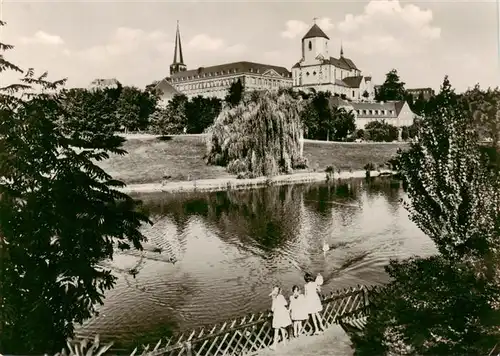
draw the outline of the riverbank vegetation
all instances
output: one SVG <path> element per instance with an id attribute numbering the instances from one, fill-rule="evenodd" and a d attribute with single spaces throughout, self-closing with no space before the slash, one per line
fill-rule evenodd
<path id="1" fill-rule="evenodd" d="M 207 151 L 205 135 L 189 135 L 158 137 L 135 137 L 131 134 L 122 146 L 129 153 L 125 155 L 112 155 L 109 159 L 98 162 L 97 164 L 116 179 L 121 180 L 128 184 L 154 183 L 224 178 L 235 177 L 223 167 L 214 165 L 207 165 L 204 159 Z M 307 160 L 310 171 L 323 172 L 329 166 L 334 167 L 335 172 L 364 170 L 364 166 L 372 162 L 375 168 L 382 167 L 397 153 L 398 148 L 404 148 L 409 145 L 405 143 L 344 143 L 304 140 L 304 156 Z"/>
<path id="2" fill-rule="evenodd" d="M 496 346 L 500 336 L 498 328 L 500 324 L 499 247 L 500 196 L 499 191 L 500 178 L 496 154 L 485 156 L 479 142 L 478 119 L 496 132 L 500 115 L 499 90 L 483 92 L 478 87 L 464 95 L 456 95 L 446 77 L 440 92 L 425 109 L 425 115 L 418 133 L 418 142 L 412 143 L 407 151 L 398 153 L 399 169 L 409 198 L 405 203 L 412 221 L 435 242 L 439 254 L 429 258 L 415 258 L 398 262 L 394 261 L 385 269 L 393 279 L 374 299 L 370 308 L 367 327 L 363 334 L 353 337 L 357 355 L 488 355 Z"/>

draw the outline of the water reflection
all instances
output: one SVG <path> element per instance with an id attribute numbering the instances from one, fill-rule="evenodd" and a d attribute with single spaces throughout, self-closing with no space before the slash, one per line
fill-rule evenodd
<path id="1" fill-rule="evenodd" d="M 141 196 L 151 215 L 154 225 L 143 229 L 149 239 L 147 251 L 142 254 L 143 263 L 136 279 L 126 274 L 121 276 L 115 289 L 109 292 L 100 316 L 86 324 L 81 333 L 100 333 L 107 337 L 129 341 L 165 337 L 166 325 L 181 329 L 218 322 L 247 313 L 269 308 L 268 293 L 273 284 L 278 283 L 284 287 L 286 295 L 293 284 L 303 284 L 303 272 L 322 273 L 325 277 L 325 290 L 342 288 L 358 284 L 374 284 L 384 282 L 386 278 L 383 268 L 390 258 L 405 257 L 434 253 L 434 246 L 409 220 L 399 201 L 403 193 L 399 185 L 386 179 L 352 180 L 328 184 L 280 186 L 261 189 L 212 193 L 156 194 Z M 113 265 L 122 270 L 134 265 L 142 257 L 119 254 Z M 322 248 L 325 241 L 332 249 L 324 255 Z M 153 247 L 162 253 L 150 252 Z M 173 256 L 176 263 L 168 263 Z"/>

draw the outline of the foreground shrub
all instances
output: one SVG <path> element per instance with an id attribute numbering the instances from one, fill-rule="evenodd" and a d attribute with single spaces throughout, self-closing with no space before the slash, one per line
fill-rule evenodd
<path id="1" fill-rule="evenodd" d="M 97 306 L 103 303 L 105 292 L 113 287 L 117 278 L 100 262 L 112 258 L 116 248 L 127 249 L 134 247 L 140 250 L 145 239 L 139 229 L 148 219 L 136 210 L 138 202 L 116 189 L 125 186 L 98 167 L 95 162 L 108 158 L 110 153 L 122 155 L 126 153 L 121 147 L 124 139 L 108 132 L 99 136 L 89 131 L 79 132 L 62 131 L 61 122 L 71 122 L 73 110 L 68 108 L 68 93 L 58 91 L 64 81 L 48 82 L 45 74 L 35 78 L 33 70 L 27 70 L 20 83 L 0 88 L 0 224 L 0 349 L 2 353 L 18 355 L 52 353 L 61 350 L 68 338 L 73 336 L 75 323 L 81 323 L 95 315 Z M 6 70 L 24 72 L 0 55 L 0 75 Z M 0 50 L 10 49 L 7 45 L 0 44 Z"/>
<path id="2" fill-rule="evenodd" d="M 478 139 L 469 109 L 464 102 L 452 89 L 446 77 L 440 91 L 428 108 L 417 132 L 417 138 L 406 152 L 400 152 L 398 158 L 392 162 L 392 166 L 399 169 L 408 197 L 405 203 L 411 220 L 433 241 L 439 254 L 429 259 L 414 259 L 392 264 L 386 269 L 393 280 L 385 289 L 384 293 L 375 298 L 364 334 L 353 338 L 357 355 L 487 355 L 495 345 L 500 337 L 498 326 L 500 322 L 499 310 L 500 302 L 499 279 L 500 203 L 498 168 L 490 166 L 479 149 Z"/>
<path id="3" fill-rule="evenodd" d="M 477 277 L 475 266 L 470 264 L 449 261 L 441 256 L 437 256 L 424 259 L 412 259 L 402 262 L 392 261 L 386 270 L 392 279 L 391 283 L 384 288 L 381 293 L 371 296 L 370 301 L 368 326 L 363 336 L 353 336 L 353 342 L 356 348 L 355 356 L 398 355 L 487 355 L 497 342 L 500 335 L 498 328 L 500 315 L 496 307 L 500 300 L 500 286 L 484 278 Z"/>

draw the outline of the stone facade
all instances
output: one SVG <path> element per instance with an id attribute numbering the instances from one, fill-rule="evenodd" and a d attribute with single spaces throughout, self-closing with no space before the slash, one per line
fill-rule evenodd
<path id="1" fill-rule="evenodd" d="M 162 96 L 162 101 L 167 102 L 175 95 L 171 89 L 164 83 L 160 86 L 161 83 L 165 81 L 179 93 L 185 94 L 188 98 L 200 95 L 206 97 L 216 97 L 222 99 L 226 96 L 231 85 L 240 79 L 246 90 L 275 90 L 292 86 L 292 76 L 290 71 L 283 67 L 244 61 L 224 64 L 188 70 L 184 62 L 179 27 L 177 23 L 177 27 L 173 62 L 170 66 L 170 76 L 159 82 L 156 88 L 163 92 L 164 88 L 169 89 Z"/>
<path id="2" fill-rule="evenodd" d="M 277 90 L 281 88 L 291 87 L 292 81 L 291 74 L 286 68 L 251 62 L 234 62 L 220 65 L 195 69 L 172 74 L 167 80 L 180 92 L 189 97 L 200 95 L 206 97 L 216 97 L 222 99 L 227 95 L 231 84 L 241 80 L 246 90 Z"/>
<path id="3" fill-rule="evenodd" d="M 316 91 L 329 91 L 333 94 L 345 95 L 347 99 L 359 101 L 366 100 L 372 100 L 374 96 L 374 91 L 372 81 L 370 76 L 363 76 L 361 70 L 356 66 L 352 60 L 344 56 L 343 50 L 341 46 L 339 58 L 330 57 L 329 38 L 315 23 L 302 39 L 301 43 L 302 59 L 292 67 L 293 88 L 299 90 L 307 91 L 313 89 Z M 366 90 L 368 97 L 363 96 Z"/>
<path id="4" fill-rule="evenodd" d="M 355 115 L 356 129 L 364 129 L 369 122 L 376 121 L 384 121 L 389 124 L 399 128 L 405 126 L 409 126 L 413 124 L 415 115 L 411 110 L 408 104 L 404 101 L 376 102 L 351 102 L 343 100 L 337 97 L 333 97 L 330 101 L 330 105 L 343 108 L 351 112 Z"/>

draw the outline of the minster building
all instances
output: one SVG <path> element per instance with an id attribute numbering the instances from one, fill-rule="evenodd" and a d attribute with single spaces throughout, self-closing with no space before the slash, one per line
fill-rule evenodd
<path id="1" fill-rule="evenodd" d="M 200 95 L 206 97 L 215 97 L 223 99 L 228 93 L 231 84 L 240 80 L 245 88 L 245 90 L 278 90 L 279 88 L 292 86 L 292 76 L 289 70 L 284 67 L 270 65 L 245 61 L 222 64 L 213 66 L 203 67 L 188 70 L 184 61 L 179 26 L 177 23 L 173 62 L 170 66 L 170 76 L 164 79 L 157 84 L 157 89 L 164 94 L 161 98 L 165 101 L 169 101 L 176 92 L 180 92 L 188 97 L 192 97 Z"/>
<path id="2" fill-rule="evenodd" d="M 352 60 L 344 56 L 343 50 L 341 45 L 339 58 L 330 57 L 329 38 L 317 24 L 314 24 L 302 39 L 301 46 L 302 58 L 292 68 L 293 89 L 306 91 L 313 89 L 316 91 L 329 91 L 333 94 L 344 95 L 348 99 L 357 101 L 374 98 L 374 91 L 371 78 L 370 76 L 363 76 L 361 71 Z"/>

